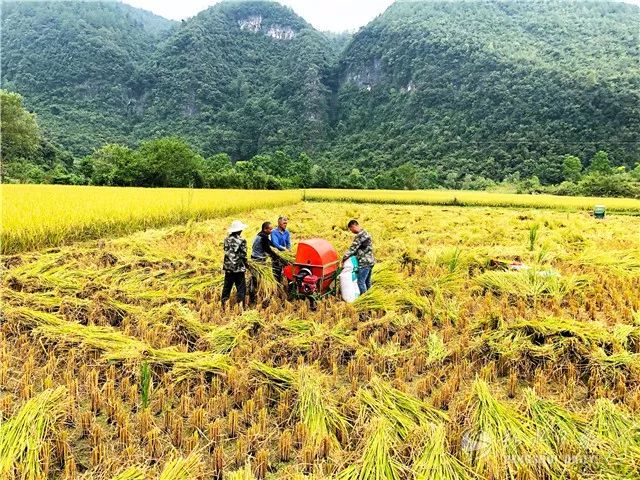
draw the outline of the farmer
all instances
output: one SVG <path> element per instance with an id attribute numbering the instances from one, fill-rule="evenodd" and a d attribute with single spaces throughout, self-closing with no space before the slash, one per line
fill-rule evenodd
<path id="1" fill-rule="evenodd" d="M 280 251 L 291 250 L 291 242 L 290 233 L 287 229 L 288 222 L 288 218 L 285 216 L 280 216 L 278 219 L 278 227 L 271 232 L 271 241 L 273 245 Z"/>
<path id="2" fill-rule="evenodd" d="M 288 219 L 285 215 L 278 218 L 278 227 L 272 231 L 270 236 L 272 245 L 276 247 L 280 251 L 291 251 L 291 240 L 290 233 L 287 229 Z M 273 260 L 273 270 L 274 276 L 279 283 L 282 279 L 282 273 L 283 265 L 280 261 Z"/>
<path id="3" fill-rule="evenodd" d="M 224 239 L 224 254 L 223 269 L 225 273 L 221 300 L 223 308 L 230 296 L 233 285 L 237 286 L 236 287 L 237 302 L 244 305 L 246 293 L 246 280 L 245 276 L 247 260 L 247 243 L 245 239 L 240 236 L 242 232 L 248 226 L 238 220 L 234 220 L 228 230 L 229 235 Z"/>
<path id="4" fill-rule="evenodd" d="M 357 220 L 353 219 L 348 222 L 347 227 L 355 236 L 352 244 L 342 258 L 342 264 L 350 257 L 355 255 L 358 261 L 358 286 L 361 294 L 365 293 L 371 286 L 371 281 L 372 271 L 375 260 L 373 252 L 372 239 L 368 232 L 361 227 Z"/>
<path id="5" fill-rule="evenodd" d="M 273 229 L 271 222 L 266 221 L 261 225 L 261 230 L 256 236 L 253 242 L 252 247 L 251 259 L 257 262 L 266 263 L 267 256 L 271 257 L 273 264 L 277 262 L 283 264 L 287 264 L 288 262 L 277 254 L 272 247 L 272 243 L 269 237 Z M 250 280 L 249 291 L 250 301 L 253 305 L 255 303 L 258 286 L 258 279 L 254 273 Z"/>

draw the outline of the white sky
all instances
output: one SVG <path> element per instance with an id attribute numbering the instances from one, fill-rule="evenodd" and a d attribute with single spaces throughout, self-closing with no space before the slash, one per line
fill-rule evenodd
<path id="1" fill-rule="evenodd" d="M 340 32 L 347 30 L 356 30 L 370 21 L 383 12 L 388 6 L 392 4 L 394 0 L 279 0 L 279 3 L 289 6 L 300 16 L 310 23 L 318 30 Z M 150 11 L 166 18 L 178 20 L 190 17 L 221 0 L 121 0 L 127 4 Z"/>

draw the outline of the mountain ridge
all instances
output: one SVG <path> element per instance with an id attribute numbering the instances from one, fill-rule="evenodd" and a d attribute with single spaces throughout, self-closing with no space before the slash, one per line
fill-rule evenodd
<path id="1" fill-rule="evenodd" d="M 115 1 L 79 4 L 45 2 L 3 9 L 2 27 L 20 27 L 2 38 L 3 50 L 19 47 L 2 59 L 4 86 L 21 92 L 53 138 L 80 155 L 106 142 L 131 144 L 162 135 L 180 135 L 208 155 L 224 151 L 237 160 L 280 149 L 293 153 L 307 150 L 321 163 L 342 172 L 355 167 L 369 172 L 410 163 L 445 174 L 448 169 L 496 178 L 512 173 L 537 174 L 547 160 L 567 153 L 587 158 L 603 148 L 631 167 L 640 155 L 638 143 L 640 90 L 636 26 L 640 9 L 623 3 L 605 2 L 463 2 L 397 2 L 347 40 L 334 40 L 279 3 L 257 1 L 221 2 L 182 22 L 164 21 Z M 62 73 L 27 42 L 30 32 L 40 32 L 43 49 L 70 61 Z M 54 35 L 75 41 L 71 50 Z"/>

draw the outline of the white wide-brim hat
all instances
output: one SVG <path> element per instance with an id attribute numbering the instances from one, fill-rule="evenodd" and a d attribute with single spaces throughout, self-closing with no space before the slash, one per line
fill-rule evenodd
<path id="1" fill-rule="evenodd" d="M 244 230 L 249 226 L 245 224 L 238 220 L 234 220 L 231 225 L 228 229 L 228 233 L 229 233 L 239 232 Z"/>

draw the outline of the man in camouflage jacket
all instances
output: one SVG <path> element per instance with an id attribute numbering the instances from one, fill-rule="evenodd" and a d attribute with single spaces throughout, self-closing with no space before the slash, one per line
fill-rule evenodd
<path id="1" fill-rule="evenodd" d="M 349 257 L 356 255 L 358 263 L 358 286 L 361 294 L 365 293 L 371 286 L 371 279 L 373 266 L 375 262 L 373 251 L 372 239 L 368 232 L 362 228 L 356 220 L 350 220 L 347 227 L 355 236 L 352 244 L 345 254 L 342 259 L 343 264 Z"/>
<path id="2" fill-rule="evenodd" d="M 236 288 L 237 303 L 245 304 L 246 288 L 246 279 L 245 275 L 247 262 L 247 241 L 241 237 L 241 233 L 248 226 L 237 220 L 236 219 L 228 230 L 229 235 L 224 239 L 224 254 L 223 269 L 225 274 L 221 300 L 223 307 L 230 296 L 232 288 L 235 284 Z"/>

